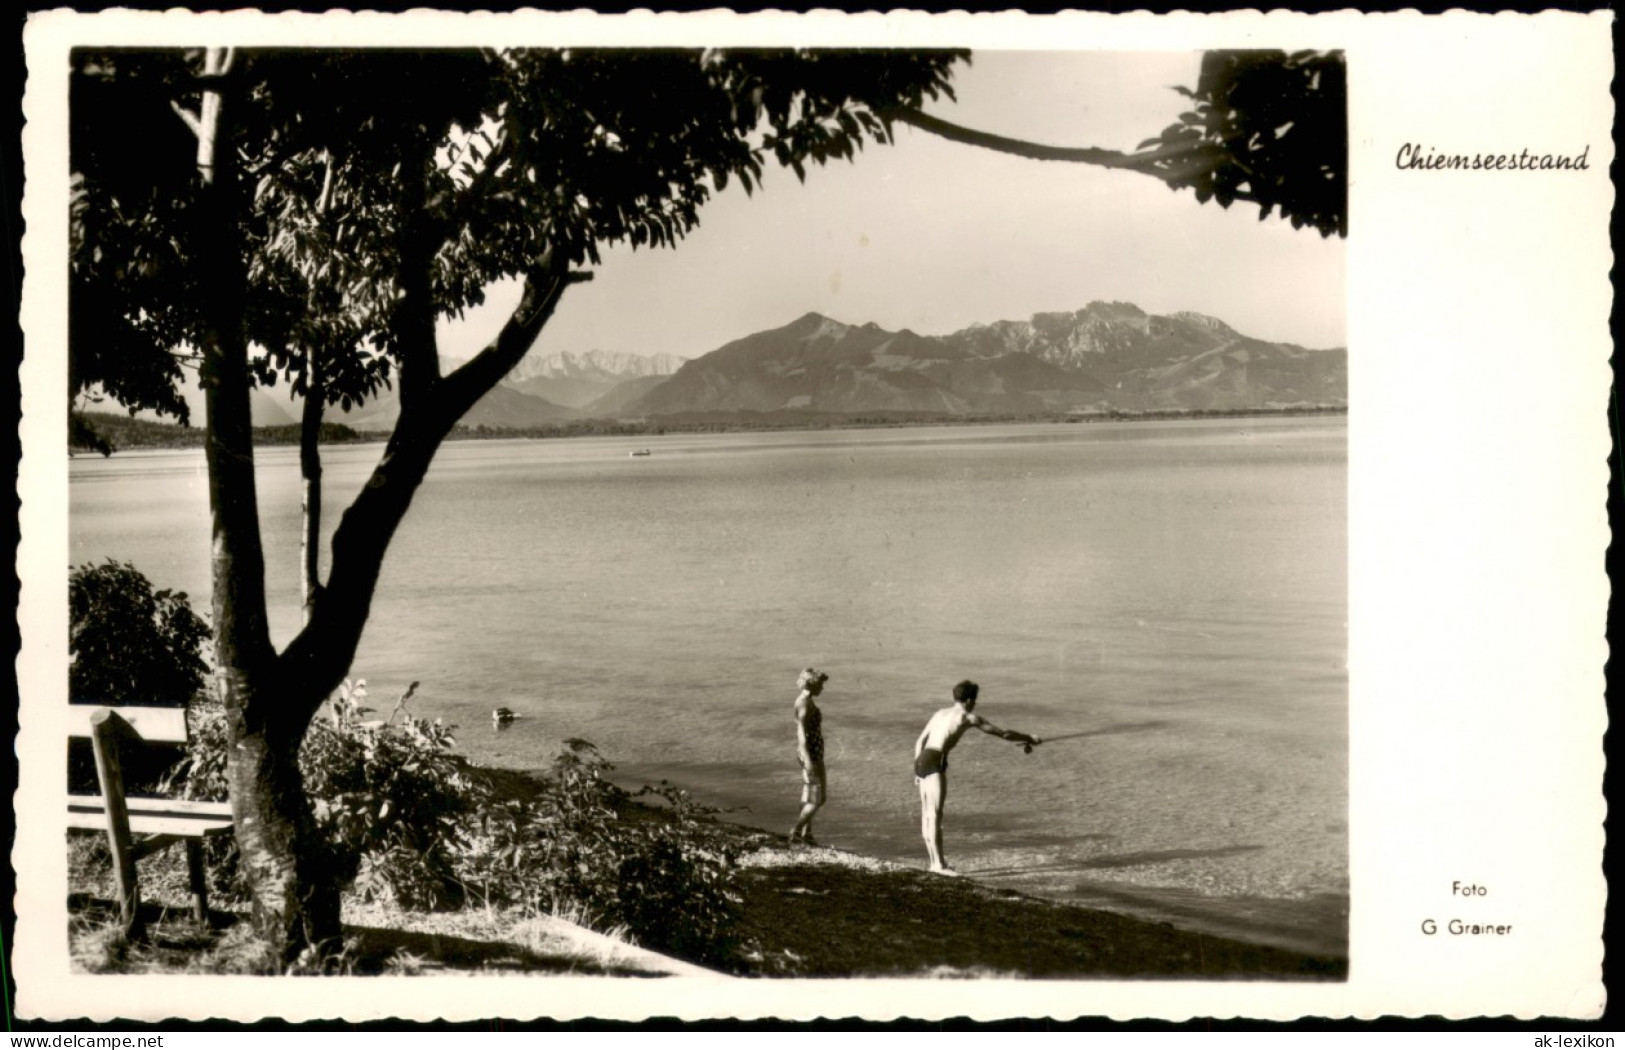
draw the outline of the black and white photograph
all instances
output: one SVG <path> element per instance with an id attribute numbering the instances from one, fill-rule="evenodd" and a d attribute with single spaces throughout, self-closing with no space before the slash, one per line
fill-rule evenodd
<path id="1" fill-rule="evenodd" d="M 29 27 L 50 77 L 33 82 L 23 430 L 18 1008 L 39 1017 L 565 1017 L 1328 1016 L 1600 1011 L 1603 508 L 1606 482 L 1607 238 L 1572 242 L 1576 281 L 1514 245 L 1607 218 L 1608 21 L 1571 15 L 1536 23 L 1535 59 L 1573 62 L 1571 132 L 1444 138 L 1408 125 L 1394 56 L 1432 52 L 1448 25 L 1286 17 L 583 16 L 75 16 L 61 11 Z M 1458 184 L 1510 186 L 1559 218 L 1506 214 L 1508 252 L 1549 280 L 1520 307 L 1485 283 L 1417 305 L 1453 277 L 1405 246 L 1428 207 L 1466 244 Z M 1498 342 L 1467 372 L 1451 317 L 1583 302 L 1540 373 L 1515 379 Z M 1451 959 L 1501 972 L 1509 958 L 1560 960 L 1516 1000 L 1407 995 Z M 1495 753 L 1522 746 L 1551 794 L 1506 807 Z M 1508 46 L 1505 26 L 1466 17 L 1465 59 Z M 1558 421 L 1596 447 L 1578 480 L 1548 469 L 1574 451 Z M 1454 586 L 1509 549 L 1489 596 Z M 241 978 L 209 1002 L 185 991 L 194 978 Z M 1540 845 L 1551 865 L 1528 877 L 1508 865 Z M 1506 531 L 1448 536 L 1467 518 Z"/>

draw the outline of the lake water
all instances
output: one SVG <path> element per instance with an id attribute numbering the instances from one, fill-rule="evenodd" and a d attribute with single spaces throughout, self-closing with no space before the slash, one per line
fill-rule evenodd
<path id="1" fill-rule="evenodd" d="M 383 708 L 413 679 L 422 683 L 412 709 L 460 725 L 460 748 L 481 763 L 540 768 L 570 736 L 593 741 L 631 785 L 667 777 L 742 822 L 784 831 L 795 817 L 799 788 L 791 707 L 797 670 L 811 664 L 832 675 L 823 698 L 831 799 L 814 826 L 822 843 L 924 865 L 910 756 L 919 729 L 962 677 L 981 683 L 980 715 L 1053 740 L 1033 753 L 973 731 L 954 753 L 945 832 L 948 859 L 967 874 L 992 883 L 1296 948 L 1345 951 L 1347 899 L 1346 420 L 1309 418 L 928 428 L 453 443 L 443 449 L 391 548 L 355 669 Z M 160 452 L 71 461 L 71 560 L 130 559 L 159 586 L 185 589 L 208 612 L 207 495 L 201 452 Z M 274 634 L 282 645 L 297 628 L 298 482 L 294 449 L 265 449 L 258 457 Z M 325 451 L 327 503 L 337 510 L 362 483 L 380 447 L 346 446 Z M 501 705 L 523 717 L 499 731 L 489 717 Z"/>

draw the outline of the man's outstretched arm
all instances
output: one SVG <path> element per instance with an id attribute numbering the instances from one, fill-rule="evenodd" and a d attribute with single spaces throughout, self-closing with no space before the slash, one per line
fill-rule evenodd
<path id="1" fill-rule="evenodd" d="M 970 714 L 967 719 L 969 723 L 984 732 L 1011 741 L 1032 745 L 1041 744 L 1041 738 L 1013 730 L 1004 730 L 978 715 Z"/>

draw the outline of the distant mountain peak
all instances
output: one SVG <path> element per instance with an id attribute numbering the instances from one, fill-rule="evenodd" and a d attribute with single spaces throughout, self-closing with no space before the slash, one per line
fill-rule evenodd
<path id="1" fill-rule="evenodd" d="M 1222 334 L 1233 335 L 1240 335 L 1233 328 L 1223 321 L 1214 317 L 1191 311 L 1179 311 L 1167 316 L 1171 318 L 1202 327 Z"/>
<path id="2" fill-rule="evenodd" d="M 1298 405 L 1347 405 L 1346 351 L 1316 351 L 1244 337 L 1220 319 L 1197 313 L 1149 314 L 1134 303 L 1097 300 L 1077 310 L 1033 314 L 1029 320 L 980 322 L 945 336 L 921 336 L 906 328 L 894 333 L 871 321 L 852 326 L 813 310 L 784 326 L 742 336 L 688 363 L 671 379 L 616 406 L 628 416 L 704 413 L 898 413 L 928 416 L 1166 409 L 1239 410 Z"/>
<path id="3" fill-rule="evenodd" d="M 542 361 L 540 371 L 546 375 L 550 367 L 561 374 L 590 371 L 624 378 L 668 374 L 675 371 L 685 359 L 670 353 L 643 355 L 594 349 L 579 354 L 563 351 Z"/>
<path id="4" fill-rule="evenodd" d="M 648 355 L 593 349 L 585 351 L 559 351 L 543 356 L 527 356 L 508 376 L 509 383 L 518 383 L 537 378 L 586 380 L 610 383 L 653 375 L 670 375 L 687 359 L 664 351 Z"/>
<path id="5" fill-rule="evenodd" d="M 1089 303 L 1085 308 L 1085 312 L 1125 315 L 1138 318 L 1147 316 L 1144 310 L 1134 303 L 1119 301 L 1101 301 L 1097 300 Z"/>
<path id="6" fill-rule="evenodd" d="M 810 341 L 825 337 L 840 339 L 854 327 L 816 312 L 809 312 L 784 328 L 785 332 L 803 341 Z"/>

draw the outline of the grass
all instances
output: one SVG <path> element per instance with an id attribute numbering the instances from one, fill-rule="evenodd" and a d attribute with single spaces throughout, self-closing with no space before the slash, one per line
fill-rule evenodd
<path id="1" fill-rule="evenodd" d="M 123 973 L 244 974 L 275 972 L 275 966 L 238 916 L 218 913 L 211 925 L 199 924 L 182 908 L 144 902 L 141 912 L 146 934 L 137 940 L 127 939 L 117 920 L 116 908 L 110 900 L 81 894 L 69 894 L 69 955 L 76 969 L 97 974 Z"/>
<path id="2" fill-rule="evenodd" d="M 207 925 L 193 919 L 186 900 L 184 878 L 177 882 L 166 852 L 147 858 L 141 867 L 143 937 L 127 940 L 118 921 L 106 856 L 88 837 L 75 837 L 70 846 L 74 889 L 69 895 L 69 956 L 77 971 L 101 974 L 223 974 L 334 973 L 363 976 L 549 974 L 644 977 L 680 970 L 610 934 L 593 934 L 565 918 L 474 908 L 442 913 L 413 913 L 347 898 L 345 904 L 345 940 L 339 950 L 286 971 L 253 939 L 246 910 L 212 909 Z"/>
<path id="3" fill-rule="evenodd" d="M 328 973 L 361 976 L 552 974 L 633 977 L 659 976 L 672 968 L 625 943 L 585 931 L 563 920 L 514 914 L 465 912 L 436 915 L 372 912 L 360 907 L 346 917 L 344 944 L 337 950 L 284 971 L 253 937 L 245 914 L 215 911 L 207 924 L 200 924 L 182 908 L 158 902 L 143 905 L 144 935 L 135 941 L 124 937 L 111 901 L 78 893 L 70 896 L 70 958 L 77 971 L 100 974 L 154 974 L 161 973 L 245 975 Z"/>

